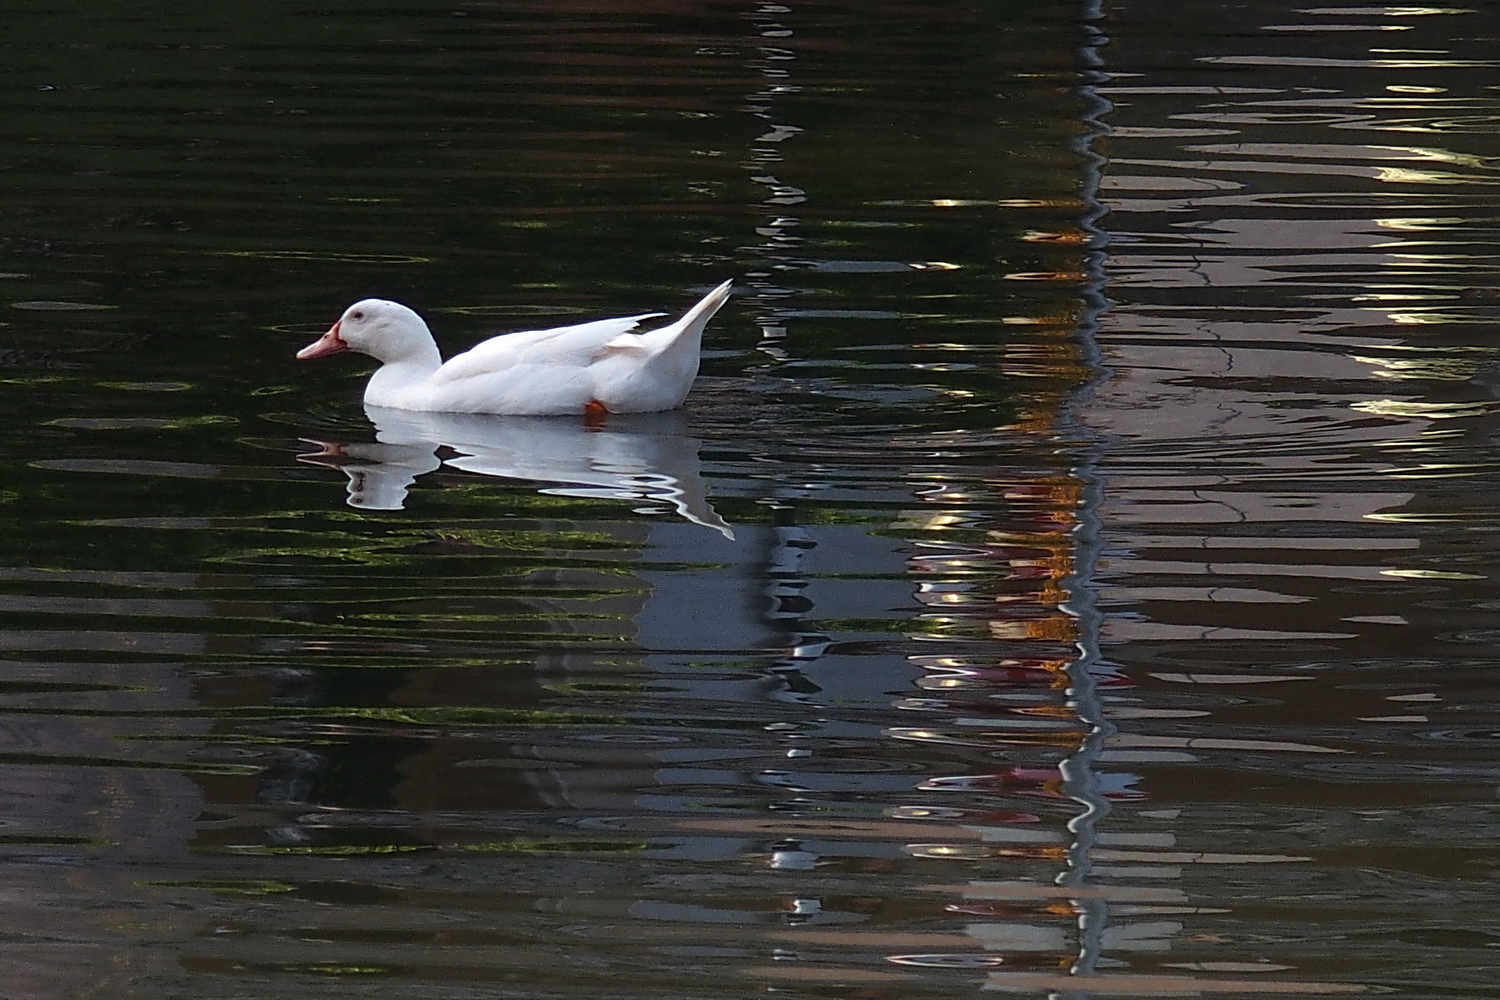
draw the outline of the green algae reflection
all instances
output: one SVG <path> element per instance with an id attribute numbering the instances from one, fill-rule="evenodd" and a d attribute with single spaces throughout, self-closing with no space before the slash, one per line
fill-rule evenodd
<path id="1" fill-rule="evenodd" d="M 651 849 L 651 842 L 644 841 L 571 840 L 514 839 L 516 840 L 483 842 L 463 845 L 465 851 L 488 853 L 591 853 L 614 852 L 639 852 Z"/>

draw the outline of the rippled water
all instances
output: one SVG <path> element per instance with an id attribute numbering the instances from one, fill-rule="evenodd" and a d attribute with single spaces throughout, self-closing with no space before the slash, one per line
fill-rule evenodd
<path id="1" fill-rule="evenodd" d="M 12 14 L 1 67 L 0 222 L 0 831 L 7 997 L 507 997 L 1313 995 L 1488 996 L 1497 973 L 1498 652 L 1495 326 L 1500 317 L 1500 15 L 1490 8 L 1226 6 L 1112 5 L 474 4 L 262 8 L 229 27 L 183 4 L 130 12 L 82 2 Z M 727 276 L 739 292 L 709 328 L 703 376 L 685 411 L 606 422 L 363 412 L 360 360 L 291 360 L 352 299 L 383 294 L 422 310 L 450 351 L 499 330 L 684 306 Z"/>

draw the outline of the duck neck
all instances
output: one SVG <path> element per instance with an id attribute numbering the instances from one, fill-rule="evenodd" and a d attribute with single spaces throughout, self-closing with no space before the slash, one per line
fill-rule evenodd
<path id="1" fill-rule="evenodd" d="M 402 398 L 409 390 L 425 381 L 441 366 L 442 359 L 434 343 L 426 351 L 420 351 L 399 360 L 387 362 L 372 375 L 365 390 L 364 401 L 367 405 L 404 408 Z"/>

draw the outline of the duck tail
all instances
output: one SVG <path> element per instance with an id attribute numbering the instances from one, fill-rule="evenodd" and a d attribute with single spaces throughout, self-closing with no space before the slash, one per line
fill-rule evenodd
<path id="1" fill-rule="evenodd" d="M 637 335 L 631 334 L 619 337 L 607 344 L 609 348 L 643 350 L 654 356 L 669 355 L 691 356 L 695 370 L 703 332 L 708 322 L 729 299 L 732 286 L 732 280 L 724 282 L 710 292 L 680 318 L 669 325 Z"/>
<path id="2" fill-rule="evenodd" d="M 713 316 L 730 298 L 733 279 L 725 281 L 710 292 L 684 315 L 679 322 L 686 331 L 696 326 L 699 334 Z"/>

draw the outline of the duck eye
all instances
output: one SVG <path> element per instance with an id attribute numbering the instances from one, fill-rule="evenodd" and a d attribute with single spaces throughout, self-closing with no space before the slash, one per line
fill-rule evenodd
<path id="1" fill-rule="evenodd" d="M 355 310 L 350 314 L 350 318 L 361 322 L 365 317 L 363 310 Z"/>

